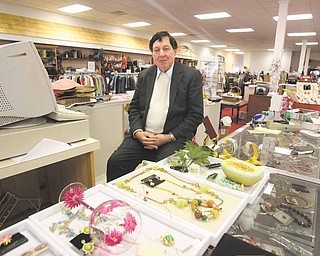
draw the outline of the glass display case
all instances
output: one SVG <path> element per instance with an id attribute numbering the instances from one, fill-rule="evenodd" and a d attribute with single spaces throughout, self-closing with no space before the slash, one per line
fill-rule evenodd
<path id="1" fill-rule="evenodd" d="M 265 191 L 257 198 L 255 204 L 248 206 L 241 214 L 228 233 L 246 242 L 259 247 L 276 255 L 311 255 L 320 255 L 320 245 L 317 233 L 320 227 L 317 214 L 319 211 L 319 203 L 318 205 L 320 186 L 309 181 L 305 181 L 277 173 L 272 173 Z"/>
<path id="2" fill-rule="evenodd" d="M 264 188 L 253 204 L 248 204 L 239 216 L 227 233 L 227 234 L 237 238 L 244 242 L 251 244 L 275 255 L 297 256 L 302 255 L 315 256 L 320 254 L 319 232 L 320 228 L 319 220 L 319 193 L 320 189 L 319 168 L 319 143 L 316 139 L 312 139 L 298 133 L 288 132 L 283 132 L 277 136 L 254 132 L 250 125 L 246 125 L 226 137 L 220 143 L 226 144 L 226 140 L 235 141 L 237 145 L 234 156 L 242 160 L 246 160 L 255 153 L 248 151 L 248 144 L 256 144 L 260 154 L 258 160 L 265 164 L 270 172 L 270 177 Z M 204 255 L 216 255 L 213 248 L 209 248 Z"/>
<path id="3" fill-rule="evenodd" d="M 267 134 L 255 130 L 249 125 L 245 125 L 228 136 L 224 138 L 223 142 L 231 138 L 237 142 L 237 149 L 234 153 L 235 157 L 242 160 L 247 160 L 254 152 L 248 152 L 248 148 L 252 151 L 249 144 L 253 144 L 257 147 L 259 154 L 258 160 L 268 167 L 270 171 L 282 173 L 289 176 L 318 183 L 320 183 L 319 174 L 320 144 L 318 140 L 310 138 L 299 133 L 293 132 L 282 132 L 278 135 L 272 134 Z"/>

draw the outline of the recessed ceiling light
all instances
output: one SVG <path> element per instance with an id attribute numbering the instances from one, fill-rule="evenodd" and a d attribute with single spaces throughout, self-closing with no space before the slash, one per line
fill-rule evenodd
<path id="1" fill-rule="evenodd" d="M 193 40 L 190 42 L 195 43 L 202 43 L 211 42 L 208 40 Z"/>
<path id="2" fill-rule="evenodd" d="M 302 32 L 300 33 L 287 33 L 287 35 L 291 37 L 306 36 L 316 36 L 316 32 Z"/>
<path id="3" fill-rule="evenodd" d="M 235 54 L 243 55 L 245 53 L 241 51 L 237 51 L 239 52 L 235 52 Z"/>
<path id="4" fill-rule="evenodd" d="M 251 32 L 255 31 L 251 28 L 240 28 L 238 29 L 226 29 L 227 32 L 232 33 L 236 33 L 247 32 Z"/>
<path id="5" fill-rule="evenodd" d="M 313 15 L 311 14 L 299 14 L 295 15 L 288 15 L 287 17 L 287 21 L 298 20 L 303 20 L 312 19 L 313 17 Z M 274 16 L 273 19 L 276 21 L 278 21 L 279 17 L 278 16 Z"/>
<path id="6" fill-rule="evenodd" d="M 79 4 L 75 4 L 73 5 L 72 5 L 60 8 L 58 10 L 63 12 L 70 13 L 78 13 L 90 10 L 93 8 L 89 7 Z"/>
<path id="7" fill-rule="evenodd" d="M 318 45 L 318 42 L 306 42 L 306 46 L 307 45 L 311 46 Z M 299 46 L 303 45 L 303 42 L 298 42 L 296 43 L 295 44 L 295 45 L 299 45 Z"/>
<path id="8" fill-rule="evenodd" d="M 241 50 L 237 49 L 225 49 L 225 51 L 234 52 L 239 52 Z"/>
<path id="9" fill-rule="evenodd" d="M 145 22 L 132 22 L 134 23 L 129 23 L 123 24 L 124 26 L 133 27 L 138 27 L 149 26 L 152 24 Z"/>
<path id="10" fill-rule="evenodd" d="M 266 50 L 268 51 L 272 51 L 273 52 L 274 51 L 273 47 L 272 49 L 270 48 Z M 284 52 L 284 49 L 283 50 Z"/>
<path id="11" fill-rule="evenodd" d="M 195 17 L 202 20 L 211 19 L 215 19 L 231 17 L 231 15 L 226 12 L 218 12 L 216 13 L 211 13 L 195 15 L 193 16 Z"/>
<path id="12" fill-rule="evenodd" d="M 210 45 L 210 47 L 215 48 L 227 48 L 227 45 Z"/>
<path id="13" fill-rule="evenodd" d="M 176 32 L 174 33 L 170 33 L 171 36 L 183 36 L 187 35 L 187 34 L 180 32 Z"/>

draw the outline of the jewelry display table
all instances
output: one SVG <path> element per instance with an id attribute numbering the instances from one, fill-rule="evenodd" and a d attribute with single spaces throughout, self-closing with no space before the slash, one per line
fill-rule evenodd
<path id="1" fill-rule="evenodd" d="M 97 208 L 101 203 L 115 199 L 124 201 L 130 205 L 135 210 L 139 212 L 140 218 L 135 215 L 137 224 L 140 230 L 136 239 L 128 249 L 120 254 L 124 256 L 142 255 L 140 256 L 161 255 L 169 255 L 176 256 L 180 255 L 199 256 L 203 254 L 209 245 L 209 237 L 201 234 L 197 234 L 189 227 L 176 222 L 169 216 L 164 215 L 158 212 L 152 211 L 142 203 L 135 199 L 131 199 L 122 193 L 119 193 L 112 188 L 100 184 L 85 191 L 84 200 L 86 204 L 93 208 Z M 52 253 L 47 255 L 59 255 L 70 256 L 83 255 L 83 251 L 76 248 L 69 241 L 76 237 L 89 223 L 88 219 L 91 215 L 92 211 L 82 206 L 78 207 L 71 211 L 63 212 L 63 203 L 58 203 L 29 217 L 30 218 L 26 221 L 34 226 L 33 234 L 37 235 L 42 234 L 43 237 L 38 237 L 38 243 L 47 243 Z M 24 231 L 25 227 L 21 223 L 15 228 L 11 227 L 0 232 L 0 237 L 3 237 L 11 232 L 11 233 Z M 34 244 L 34 238 L 27 233 L 24 233 L 29 240 L 26 244 L 19 247 L 12 252 L 16 253 L 27 249 Z M 166 246 L 162 244 L 163 238 L 168 235 L 174 236 L 175 242 L 173 246 Z M 91 255 L 107 255 L 99 250 Z M 56 244 L 59 244 L 59 253 L 55 251 Z M 78 213 L 75 219 L 73 213 Z M 10 256 L 15 254 L 7 254 Z"/>
<path id="2" fill-rule="evenodd" d="M 264 170 L 264 175 L 262 179 L 257 183 L 251 186 L 244 186 L 242 190 L 234 190 L 223 186 L 216 182 L 211 181 L 206 178 L 213 173 L 217 174 L 215 181 L 226 178 L 226 175 L 222 172 L 221 166 L 213 169 L 206 168 L 204 173 L 200 174 L 187 173 L 175 172 L 174 175 L 183 179 L 186 178 L 190 180 L 196 181 L 200 183 L 208 185 L 213 187 L 217 187 L 221 190 L 233 193 L 236 191 L 236 193 L 243 194 L 244 197 L 248 197 L 247 202 L 250 204 L 252 204 L 263 189 L 266 183 L 268 182 L 270 173 L 267 167 L 260 167 Z M 170 170 L 170 164 L 168 163 L 168 159 L 164 159 L 159 163 L 165 167 L 166 169 Z M 222 163 L 222 160 L 217 158 L 209 157 L 210 163 Z"/>
<path id="3" fill-rule="evenodd" d="M 218 186 L 214 187 L 206 184 L 198 183 L 187 177 L 182 178 L 173 171 L 160 167 L 156 164 L 150 164 L 106 184 L 121 193 L 124 193 L 131 198 L 135 198 L 152 209 L 152 211 L 158 211 L 170 216 L 177 223 L 181 223 L 192 228 L 194 234 L 210 236 L 210 243 L 215 246 L 221 238 L 223 234 L 227 231 L 243 209 L 247 205 L 248 197 L 243 194 L 233 190 L 226 190 Z M 178 205 L 186 203 L 187 199 L 184 198 L 193 198 L 205 202 L 214 201 L 214 206 L 203 205 L 199 206 L 199 211 L 203 210 L 198 219 L 188 205 Z M 159 185 L 152 187 L 152 183 L 149 187 L 141 181 L 145 179 L 149 180 L 152 174 L 156 179 L 163 180 Z M 219 208 L 220 213 L 214 213 L 210 208 L 215 209 Z"/>
<path id="4" fill-rule="evenodd" d="M 272 167 L 265 167 L 265 174 L 262 180 L 254 186 L 245 188 L 241 191 L 226 188 L 205 179 L 207 175 L 217 172 L 218 177 L 224 177 L 220 168 L 206 170 L 206 176 L 199 174 L 183 173 L 170 169 L 166 159 L 157 163 L 151 163 L 105 185 L 98 185 L 86 190 L 84 200 L 90 207 L 95 208 L 106 200 L 121 200 L 126 202 L 139 212 L 141 219 L 141 232 L 131 248 L 120 255 L 158 255 L 209 256 L 212 252 L 212 246 L 219 246 L 220 239 L 227 233 L 241 240 L 259 247 L 266 251 L 279 255 L 291 256 L 300 255 L 314 256 L 320 255 L 319 218 L 320 207 L 318 203 L 320 194 L 320 187 L 317 160 L 317 142 L 300 143 L 302 138 L 287 133 L 275 141 L 284 148 L 287 144 L 291 147 L 300 146 L 294 150 L 305 150 L 312 144 L 314 152 L 307 164 L 312 164 L 315 168 L 312 174 L 305 171 L 301 173 L 292 172 L 291 168 L 277 169 L 287 161 L 287 167 L 306 155 L 299 155 L 296 159 L 282 160 L 278 152 L 275 164 L 283 164 Z M 34 228 L 34 237 L 39 231 L 44 236 L 31 241 L 37 241 L 22 249 L 29 249 L 48 240 L 49 248 L 56 246 L 50 242 L 57 242 L 60 246 L 60 254 L 53 249 L 49 255 L 83 255 L 82 251 L 77 249 L 68 242 L 72 239 L 66 236 L 74 231 L 78 235 L 88 223 L 87 217 L 91 214 L 91 210 L 81 207 L 85 213 L 86 219 L 77 218 L 69 221 L 67 212 L 62 211 L 61 202 L 30 216 L 26 222 L 30 222 Z M 233 138 L 238 144 L 240 150 L 235 152 L 236 156 L 245 161 L 247 156 L 243 154 L 243 147 L 248 141 L 259 144 L 260 138 L 269 137 L 248 133 L 251 127 L 245 126 L 223 139 Z M 9 233 L 22 232 L 27 229 L 23 221 L 0 232 L 0 238 Z M 175 239 L 175 245 L 169 248 L 163 244 L 163 238 L 168 236 Z M 220 162 L 222 159 L 210 158 L 211 163 Z M 61 225 L 61 230 L 53 228 L 55 223 Z M 67 231 L 64 227 L 72 228 Z M 292 157 L 285 154 L 283 157 Z M 194 207 L 198 208 L 193 212 Z"/>

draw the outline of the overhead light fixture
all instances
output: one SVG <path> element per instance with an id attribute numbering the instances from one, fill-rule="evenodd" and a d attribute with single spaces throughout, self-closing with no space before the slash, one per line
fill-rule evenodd
<path id="1" fill-rule="evenodd" d="M 190 42 L 195 43 L 206 43 L 211 41 L 208 40 L 193 40 Z"/>
<path id="2" fill-rule="evenodd" d="M 234 52 L 239 52 L 241 50 L 237 49 L 225 49 L 225 51 Z"/>
<path id="3" fill-rule="evenodd" d="M 302 32 L 300 33 L 287 33 L 288 36 L 291 37 L 307 36 L 316 36 L 316 32 Z"/>
<path id="4" fill-rule="evenodd" d="M 180 32 L 176 32 L 174 33 L 170 33 L 171 36 L 186 36 L 187 34 Z"/>
<path id="5" fill-rule="evenodd" d="M 268 51 L 272 51 L 273 52 L 274 51 L 273 47 L 272 49 L 270 48 L 266 50 Z M 283 50 L 284 52 L 284 49 Z"/>
<path id="6" fill-rule="evenodd" d="M 63 12 L 70 13 L 78 13 L 90 10 L 93 8 L 79 4 L 74 4 L 72 5 L 60 8 L 58 10 Z"/>
<path id="7" fill-rule="evenodd" d="M 219 12 L 215 13 L 211 13 L 195 15 L 193 16 L 201 20 L 214 19 L 224 18 L 231 17 L 231 15 L 226 12 Z"/>
<path id="8" fill-rule="evenodd" d="M 306 45 L 311 46 L 319 45 L 318 44 L 318 42 L 306 42 Z M 298 42 L 294 44 L 300 46 L 303 45 L 303 42 Z"/>
<path id="9" fill-rule="evenodd" d="M 239 52 L 235 52 L 235 54 L 243 55 L 245 53 L 241 51 L 237 51 Z"/>
<path id="10" fill-rule="evenodd" d="M 138 27 L 149 26 L 152 24 L 145 22 L 132 22 L 134 23 L 129 23 L 123 24 L 124 26 L 133 27 Z"/>
<path id="11" fill-rule="evenodd" d="M 236 33 L 247 32 L 251 32 L 255 31 L 251 28 L 239 28 L 237 29 L 226 29 L 227 32 L 232 33 Z"/>
<path id="12" fill-rule="evenodd" d="M 210 47 L 215 48 L 227 48 L 227 45 L 210 45 Z"/>
<path id="13" fill-rule="evenodd" d="M 299 20 L 303 20 L 312 19 L 313 17 L 313 15 L 311 14 L 298 14 L 294 15 L 288 15 L 287 17 L 287 21 Z M 273 19 L 276 21 L 278 21 L 279 17 L 278 16 L 274 16 Z"/>

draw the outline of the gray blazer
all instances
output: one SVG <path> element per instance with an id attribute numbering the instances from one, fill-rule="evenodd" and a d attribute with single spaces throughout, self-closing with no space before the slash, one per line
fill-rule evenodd
<path id="1" fill-rule="evenodd" d="M 195 134 L 198 125 L 202 122 L 203 116 L 203 97 L 201 75 L 199 71 L 175 61 L 171 80 L 169 106 L 167 117 L 164 126 L 164 134 L 171 132 L 176 138 L 191 139 Z M 155 65 L 145 70 L 144 70 L 139 74 L 135 92 L 129 108 L 129 122 L 131 135 L 137 129 L 145 130 L 146 118 L 155 82 L 157 70 Z"/>

